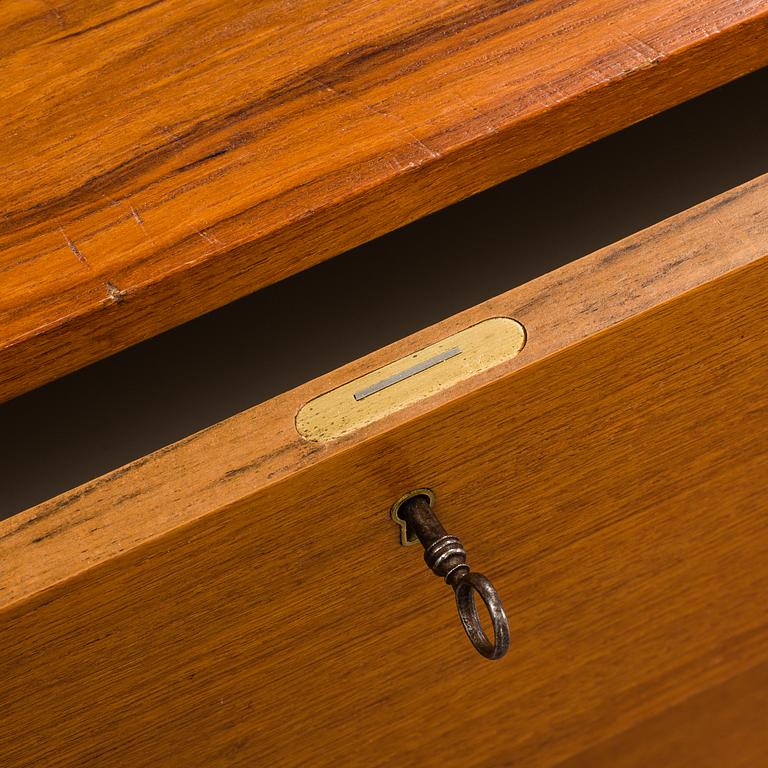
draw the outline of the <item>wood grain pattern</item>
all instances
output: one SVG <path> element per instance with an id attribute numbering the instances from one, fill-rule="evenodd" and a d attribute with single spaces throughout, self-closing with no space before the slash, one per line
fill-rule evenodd
<path id="1" fill-rule="evenodd" d="M 560 764 L 557 768 L 646 768 L 650 766 L 695 766 L 699 768 L 753 768 L 768 764 L 768 664 L 763 664 L 689 698 L 658 716 L 643 722 L 621 734 Z"/>
<path id="2" fill-rule="evenodd" d="M 574 757 L 768 661 L 768 519 L 766 515 L 768 323 L 768 179 L 763 178 L 270 402 L 0 524 L 0 657 L 1 757 L 2 765 L 549 765 Z M 505 367 L 324 447 L 297 441 L 292 422 L 299 403 L 328 385 L 502 308 L 527 325 L 530 343 Z M 467 648 L 450 597 L 412 549 L 401 549 L 387 508 L 405 489 L 426 485 L 436 489 L 442 522 L 465 540 L 472 564 L 494 577 L 512 618 L 513 646 L 503 663 L 488 663 Z M 428 729 L 429 739 L 414 737 L 413 717 Z"/>
<path id="3" fill-rule="evenodd" d="M 520 0 L 515 2 L 446 0 L 415 3 L 210 0 L 18 0 L 0 5 L 0 83 L 4 107 L 0 115 L 0 149 L 4 181 L 0 198 L 0 401 L 186 320 L 767 63 L 768 0 L 641 0 Z"/>

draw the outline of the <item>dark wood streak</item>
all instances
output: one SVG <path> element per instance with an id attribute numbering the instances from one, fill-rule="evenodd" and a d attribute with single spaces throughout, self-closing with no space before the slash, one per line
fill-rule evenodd
<path id="1" fill-rule="evenodd" d="M 209 161 L 218 157 L 220 157 L 230 152 L 234 148 L 232 144 L 229 145 L 213 152 L 209 153 L 202 157 L 173 170 L 170 175 L 182 174 L 190 170 L 192 170 Z M 237 142 L 241 144 L 246 142 Z"/>
<path id="2" fill-rule="evenodd" d="M 82 487 L 73 492 L 68 493 L 55 501 L 46 503 L 43 507 L 32 516 L 28 517 L 9 531 L 0 535 L 0 540 L 13 536 L 39 524 L 48 518 L 67 508 L 75 505 L 86 498 L 90 495 L 98 490 L 98 485 L 95 481 L 94 483 Z M 61 526 L 58 530 L 64 530 L 67 526 Z"/>
<path id="3" fill-rule="evenodd" d="M 346 53 L 332 58 L 281 82 L 254 101 L 223 114 L 202 120 L 170 140 L 138 154 L 61 195 L 44 200 L 25 210 L 7 211 L 5 220 L 0 223 L 0 236 L 9 233 L 26 234 L 29 226 L 36 224 L 47 224 L 49 217 L 77 210 L 83 216 L 103 206 L 103 195 L 126 187 L 126 179 L 146 172 L 197 141 L 230 130 L 236 125 L 295 102 L 293 111 L 261 128 L 244 134 L 240 141 L 246 143 L 268 131 L 276 131 L 303 108 L 300 100 L 327 87 L 334 88 L 350 82 L 427 44 L 466 31 L 471 27 L 529 4 L 534 0 L 518 0 L 511 2 L 495 0 L 494 7 L 460 12 L 439 23 L 430 22 L 397 38 L 364 44 Z M 490 39 L 509 29 L 538 21 L 573 4 L 577 0 L 565 0 L 557 4 L 555 11 L 536 13 L 524 21 L 503 29 L 492 30 L 484 39 Z M 191 163 L 181 166 L 170 174 L 180 174 L 228 151 L 224 148 Z M 151 182 L 143 187 L 129 187 L 132 195 L 150 186 Z M 91 208 L 82 208 L 88 202 L 100 204 Z M 355 90 L 357 96 L 365 92 L 365 86 Z M 475 44 L 474 39 L 459 51 Z M 376 86 L 387 81 L 376 80 Z"/>
<path id="4" fill-rule="evenodd" d="M 70 531 L 98 517 L 99 516 L 95 513 L 77 519 L 76 521 L 70 522 L 57 527 L 47 529 L 45 532 L 36 537 L 31 539 L 31 544 L 38 544 L 65 531 Z"/>
<path id="5" fill-rule="evenodd" d="M 45 41 L 48 44 L 54 44 L 63 42 L 80 37 L 91 32 L 102 29 L 110 25 L 128 18 L 159 5 L 166 0 L 152 0 L 152 1 L 136 8 L 130 10 L 118 15 L 76 31 L 68 33 L 62 36 L 53 38 Z"/>
<path id="6" fill-rule="evenodd" d="M 276 86 L 260 98 L 219 117 L 199 122 L 172 139 L 88 180 L 70 192 L 40 203 L 27 211 L 9 212 L 0 224 L 0 236 L 14 232 L 21 238 L 29 236 L 31 230 L 47 228 L 49 215 L 62 216 L 76 209 L 81 217 L 90 215 L 103 207 L 104 195 L 120 189 L 134 195 L 150 189 L 169 178 L 187 173 L 242 146 L 276 132 L 287 125 L 304 107 L 301 100 L 329 87 L 334 90 L 338 99 L 360 98 L 372 85 L 357 84 L 353 93 L 340 88 L 376 67 L 391 63 L 396 58 L 433 41 L 466 30 L 471 26 L 528 4 L 532 0 L 518 0 L 511 4 L 499 0 L 494 13 L 459 13 L 440 25 L 430 25 L 394 41 L 360 46 L 347 55 L 337 56 Z M 228 131 L 236 125 L 295 102 L 293 109 L 259 127 L 242 131 L 225 146 L 146 182 L 137 184 L 126 181 L 151 170 L 181 150 L 215 134 Z M 456 49 L 462 51 L 509 30 L 545 19 L 573 5 L 578 0 L 563 0 L 550 9 L 540 10 L 529 18 L 509 24 L 501 31 L 496 29 Z M 231 216 L 218 219 L 213 226 L 218 226 L 243 215 L 258 215 L 260 206 L 273 205 L 276 199 L 287 198 L 328 178 L 315 177 L 287 188 L 276 198 L 257 202 Z M 483 113 L 470 115 L 451 130 L 470 130 L 483 127 L 509 113 L 511 103 Z M 180 185 L 158 203 L 150 205 L 150 210 L 199 186 L 203 186 L 226 173 L 225 167 Z M 548 85 L 554 92 L 565 91 L 581 77 L 580 73 L 568 72 Z M 368 166 L 377 156 L 371 155 L 338 172 L 339 177 L 347 177 Z M 594 16 L 566 29 L 558 29 L 543 38 L 553 40 L 593 21 Z M 426 146 L 439 145 L 445 132 L 439 131 L 425 136 L 421 141 Z M 599 72 L 607 63 L 606 56 L 596 56 L 586 69 Z M 519 112 L 538 91 L 538 87 L 519 98 Z M 511 56 L 524 50 L 534 42 L 530 39 L 506 54 Z M 155 260 L 153 253 L 132 262 L 137 266 Z M 401 76 L 401 71 L 389 77 L 375 81 L 376 86 Z M 91 235 L 110 229 L 113 223 L 91 229 Z M 194 240 L 191 236 L 176 241 L 175 247 Z M 611 14 L 607 11 L 599 16 L 607 19 Z M 428 156 L 422 164 L 432 162 Z"/>
<path id="7" fill-rule="evenodd" d="M 280 446 L 264 455 L 246 463 L 227 470 L 224 474 L 224 479 L 231 479 L 242 475 L 252 471 L 268 462 L 272 461 L 280 456 L 289 452 L 291 446 L 286 444 Z"/>
<path id="8" fill-rule="evenodd" d="M 107 474 L 95 479 L 75 490 L 38 506 L 34 515 L 26 518 L 9 531 L 0 534 L 0 540 L 7 538 L 42 523 L 47 519 L 63 511 L 74 509 L 84 500 L 91 495 L 100 491 L 108 484 L 142 467 L 151 461 L 152 456 L 164 455 L 175 450 L 181 445 L 186 445 L 222 425 L 216 424 L 184 438 L 172 444 L 159 449 L 154 454 L 143 456 Z M 76 518 L 68 524 L 60 526 L 61 531 L 76 526 L 92 518 Z M 132 492 L 124 496 L 123 501 L 128 501 L 141 493 L 139 490 L 136 494 Z"/>

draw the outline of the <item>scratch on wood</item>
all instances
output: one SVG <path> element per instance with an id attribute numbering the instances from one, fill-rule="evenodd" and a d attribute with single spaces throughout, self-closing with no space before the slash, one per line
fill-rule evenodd
<path id="1" fill-rule="evenodd" d="M 441 158 L 441 153 L 431 148 L 416 135 L 414 131 L 404 118 L 394 113 L 389 112 L 376 105 L 373 105 L 350 92 L 342 90 L 326 83 L 315 76 L 310 76 L 308 79 L 316 84 L 323 89 L 340 97 L 348 99 L 359 104 L 366 109 L 390 120 L 394 120 L 402 126 L 411 138 L 411 145 L 426 151 L 431 158 L 436 159 Z"/>
<path id="2" fill-rule="evenodd" d="M 107 281 L 106 284 L 108 294 L 110 298 L 116 303 L 121 303 L 124 299 L 125 295 L 125 291 L 118 288 L 115 284 L 110 281 Z"/>
<path id="3" fill-rule="evenodd" d="M 657 63 L 665 57 L 665 53 L 634 33 L 622 29 L 623 39 L 619 40 L 620 44 L 624 45 L 630 50 L 637 55 L 642 63 L 652 65 Z"/>
<path id="4" fill-rule="evenodd" d="M 456 89 L 452 89 L 451 92 L 458 101 L 462 104 L 467 107 L 472 111 L 479 117 L 486 118 L 486 115 L 477 108 L 474 104 L 470 102 Z"/>
<path id="5" fill-rule="evenodd" d="M 79 262 L 87 266 L 90 266 L 87 260 L 73 241 L 69 237 L 61 226 L 59 228 L 68 246 L 72 252 Z"/>
<path id="6" fill-rule="evenodd" d="M 147 239 L 155 245 L 155 238 L 148 232 L 143 218 L 135 206 L 126 199 L 123 199 L 123 204 L 127 206 L 134 221 L 142 230 Z"/>
<path id="7" fill-rule="evenodd" d="M 427 152 L 432 158 L 437 159 L 441 157 L 441 153 L 439 151 L 435 150 L 428 146 L 425 142 L 418 138 L 414 137 L 412 145 L 420 148 Z"/>
<path id="8" fill-rule="evenodd" d="M 536 90 L 536 97 L 544 104 L 551 107 L 559 104 L 565 101 L 569 98 L 569 94 L 565 92 L 558 82 L 554 81 L 545 81 L 540 84 Z"/>
<path id="9" fill-rule="evenodd" d="M 215 236 L 204 230 L 199 230 L 197 233 L 199 236 L 210 244 L 215 245 L 220 245 L 221 241 Z"/>
<path id="10" fill-rule="evenodd" d="M 138 224 L 142 227 L 144 223 L 142 218 L 136 209 L 132 204 L 129 204 L 130 209 L 133 217 L 137 224 Z"/>

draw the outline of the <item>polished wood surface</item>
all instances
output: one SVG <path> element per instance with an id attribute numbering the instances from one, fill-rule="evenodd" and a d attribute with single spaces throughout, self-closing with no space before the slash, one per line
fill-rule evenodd
<path id="1" fill-rule="evenodd" d="M 560 764 L 557 768 L 640 768 L 676 766 L 694 766 L 698 768 L 755 768 L 768 765 L 768 664 L 764 663 L 729 680 L 690 697 L 661 714 L 644 721 L 624 732 Z"/>
<path id="2" fill-rule="evenodd" d="M 0 400 L 6 399 L 227 302 L 497 182 L 768 63 L 768 0 L 692 0 L 684 4 L 658 0 L 538 0 L 534 2 L 317 2 L 182 0 L 27 0 L 0 4 L 0 83 L 5 108 L 0 113 L 0 148 L 4 183 L 0 189 Z"/>
<path id="3" fill-rule="evenodd" d="M 768 661 L 768 627 L 762 607 L 768 594 L 767 405 L 768 180 L 760 179 L 272 401 L 0 524 L 2 765 L 550 765 L 593 749 Z M 528 328 L 529 344 L 510 364 L 324 446 L 299 441 L 292 422 L 299 405 L 317 392 L 480 318 L 501 313 L 515 316 Z M 504 661 L 490 664 L 470 650 L 456 619 L 451 595 L 425 568 L 418 551 L 401 547 L 387 508 L 404 490 L 434 487 L 443 524 L 465 541 L 472 565 L 494 579 L 512 619 L 512 649 Z"/>

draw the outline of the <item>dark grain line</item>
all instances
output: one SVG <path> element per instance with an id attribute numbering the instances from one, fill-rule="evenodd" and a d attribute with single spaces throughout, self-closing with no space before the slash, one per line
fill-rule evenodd
<path id="1" fill-rule="evenodd" d="M 492 8 L 472 9 L 448 16 L 442 23 L 429 22 L 399 37 L 367 43 L 303 71 L 279 83 L 256 100 L 223 114 L 201 120 L 170 140 L 135 155 L 110 169 L 92 177 L 68 192 L 43 200 L 31 207 L 17 212 L 9 211 L 5 221 L 0 224 L 0 235 L 11 233 L 22 235 L 31 226 L 45 222 L 55 212 L 67 212 L 91 202 L 97 204 L 79 211 L 82 216 L 101 208 L 103 195 L 125 189 L 127 179 L 146 172 L 194 143 L 222 132 L 232 130 L 234 125 L 294 103 L 294 111 L 282 118 L 241 137 L 241 141 L 252 139 L 264 130 L 274 130 L 304 108 L 300 100 L 318 91 L 318 83 L 333 87 L 349 82 L 428 44 L 466 31 L 472 27 L 529 4 L 534 0 L 516 0 L 512 2 L 497 0 Z M 507 32 L 511 28 L 533 23 L 573 4 L 577 0 L 563 0 L 552 10 L 541 10 L 517 24 L 491 30 L 485 38 L 471 40 L 457 52 L 487 39 Z M 212 154 L 174 171 L 178 173 L 217 155 Z M 378 79 L 369 86 L 380 85 L 387 80 Z M 356 89 L 356 96 L 366 91 L 366 87 Z M 142 189 L 130 189 L 134 195 Z"/>
<path id="2" fill-rule="evenodd" d="M 140 13 L 160 4 L 166 0 L 154 0 L 144 5 L 87 27 L 47 41 L 49 44 L 62 42 L 77 38 L 96 30 L 102 29 L 110 25 Z"/>

